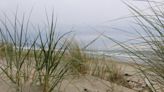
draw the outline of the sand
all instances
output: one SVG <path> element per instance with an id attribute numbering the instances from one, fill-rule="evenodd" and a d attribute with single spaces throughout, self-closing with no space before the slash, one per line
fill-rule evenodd
<path id="1" fill-rule="evenodd" d="M 125 76 L 125 77 L 131 86 L 131 88 L 124 87 L 120 85 L 115 84 L 105 80 L 101 79 L 100 78 L 89 75 L 85 75 L 76 77 L 70 77 L 63 80 L 60 85 L 56 88 L 54 92 L 140 92 L 138 91 L 143 92 L 145 85 L 144 81 L 141 77 L 141 76 L 134 67 L 133 64 L 117 62 L 117 66 L 121 67 L 123 69 Z M 0 77 L 0 92 L 15 92 L 14 89 L 14 85 L 11 83 L 4 81 L 4 78 Z M 42 88 L 41 86 L 33 85 L 31 83 L 27 83 L 23 85 L 22 86 L 22 92 L 42 92 Z"/>
<path id="2" fill-rule="evenodd" d="M 137 92 L 131 89 L 125 88 L 125 87 L 110 83 L 110 82 L 103 80 L 100 79 L 92 76 L 80 76 L 82 77 L 71 79 L 63 80 L 63 82 L 62 82 L 60 87 L 56 89 L 56 92 Z M 14 92 L 14 88 L 12 87 L 15 87 L 7 84 L 2 80 L 0 82 L 1 82 L 0 87 L 0 92 Z M 27 85 L 23 87 L 23 92 L 43 92 L 41 91 L 42 87 L 29 85 Z"/>

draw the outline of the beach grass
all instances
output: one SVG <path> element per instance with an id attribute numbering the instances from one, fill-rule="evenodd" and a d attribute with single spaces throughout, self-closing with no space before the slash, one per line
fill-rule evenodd
<path id="1" fill-rule="evenodd" d="M 43 35 L 41 35 L 41 32 L 38 27 L 38 35 L 35 36 L 32 42 L 29 38 L 28 31 L 28 27 L 30 19 L 27 20 L 27 23 L 25 23 L 25 18 L 24 14 L 20 24 L 20 19 L 18 20 L 16 14 L 15 17 L 14 22 L 10 22 L 13 20 L 8 20 L 9 24 L 13 26 L 10 29 L 10 27 L 6 22 L 6 21 L 1 20 L 2 25 L 0 30 L 1 36 L 1 58 L 3 62 L 1 63 L 3 63 L 0 68 L 3 72 L 3 75 L 7 77 L 6 81 L 10 80 L 15 87 L 16 92 L 20 92 L 24 91 L 22 90 L 23 85 L 29 83 L 34 85 L 39 82 L 39 86 L 43 86 L 43 92 L 52 92 L 57 85 L 61 82 L 68 70 L 69 66 L 68 65 L 70 64 L 62 62 L 62 59 L 70 43 L 67 43 L 68 39 L 64 39 L 64 37 L 70 33 L 70 32 L 64 34 L 60 36 L 56 35 L 55 30 L 56 32 L 56 25 L 57 25 L 53 15 L 52 13 L 52 19 L 51 21 L 47 20 L 48 21 L 48 25 L 47 30 L 45 30 L 46 39 L 44 41 L 43 39 Z M 24 50 L 24 49 L 28 44 L 29 48 L 29 49 Z M 41 43 L 40 44 L 39 47 L 37 42 Z M 29 46 L 29 41 L 30 41 L 31 46 L 30 44 Z M 39 79 L 39 81 L 36 80 Z"/>
<path id="2" fill-rule="evenodd" d="M 14 19 L 10 20 L 8 17 L 4 20 L 0 20 L 1 25 L 0 28 L 0 53 L 1 65 L 0 67 L 2 72 L 3 80 L 9 84 L 14 85 L 13 87 L 16 92 L 23 92 L 25 85 L 32 86 L 39 86 L 42 92 L 50 92 L 59 91 L 57 87 L 62 83 L 62 81 L 68 77 L 80 76 L 85 76 L 87 75 L 96 77 L 124 87 L 131 88 L 125 77 L 124 69 L 115 62 L 104 55 L 95 54 L 87 53 L 88 49 L 83 47 L 75 40 L 71 34 L 71 31 L 60 35 L 56 33 L 57 21 L 54 16 L 53 11 L 50 20 L 47 15 L 47 19 L 46 28 L 43 30 L 38 26 L 35 31 L 37 32 L 35 36 L 31 41 L 30 37 L 30 33 L 28 35 L 30 20 L 29 16 L 26 21 L 25 15 L 23 15 L 22 19 L 18 19 L 17 13 Z M 125 3 L 132 11 L 133 16 L 135 20 L 135 24 L 140 27 L 145 34 L 136 29 L 135 30 L 138 34 L 140 39 L 143 41 L 144 45 L 151 53 L 148 54 L 137 48 L 129 46 L 129 45 L 116 40 L 106 35 L 102 35 L 116 43 L 127 51 L 129 55 L 135 55 L 138 59 L 131 58 L 133 61 L 144 77 L 145 82 L 152 92 L 156 92 L 164 89 L 164 53 L 164 43 L 163 38 L 164 34 L 164 25 L 163 20 L 164 12 L 162 11 L 160 6 L 153 7 L 151 2 L 148 1 L 149 9 L 148 14 L 140 10 L 136 7 Z M 87 47 L 93 43 L 97 38 L 90 43 L 84 47 Z M 138 60 L 142 61 L 143 65 L 139 65 Z M 27 47 L 28 45 L 28 49 L 24 49 Z M 156 86 L 158 86 L 158 90 Z"/>
<path id="3" fill-rule="evenodd" d="M 123 48 L 129 53 L 130 53 L 129 55 L 138 67 L 137 67 L 144 76 L 145 82 L 152 92 L 157 92 L 163 90 L 164 86 L 164 48 L 163 50 L 164 44 L 164 38 L 163 40 L 164 34 L 164 30 L 163 32 L 164 26 L 163 15 L 164 13 L 162 9 L 163 6 L 156 2 L 152 2 L 147 0 L 145 2 L 147 3 L 149 7 L 148 7 L 147 11 L 143 11 L 139 9 L 141 8 L 135 6 L 128 3 L 125 3 L 130 9 L 133 15 L 133 17 L 135 20 L 135 22 L 134 22 L 137 27 L 139 27 L 138 29 L 134 27 L 133 29 L 136 31 L 139 36 L 138 38 L 141 40 L 141 45 L 145 48 L 142 50 L 139 48 L 135 46 L 130 46 L 127 44 L 114 39 L 108 36 L 105 35 L 103 36 L 111 40 L 116 43 Z M 145 49 L 147 50 L 150 52 L 148 53 L 144 53 L 144 51 Z M 136 59 L 130 56 L 133 55 L 137 57 L 137 59 Z M 145 65 L 144 67 L 141 67 L 141 63 Z"/>

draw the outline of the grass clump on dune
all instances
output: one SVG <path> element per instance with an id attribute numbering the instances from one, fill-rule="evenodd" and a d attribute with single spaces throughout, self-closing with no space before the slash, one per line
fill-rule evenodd
<path id="1" fill-rule="evenodd" d="M 1 40 L 4 45 L 1 50 L 3 54 L 2 61 L 1 60 L 2 64 L 1 67 L 0 67 L 4 74 L 10 81 L 11 82 L 15 85 L 15 88 L 17 92 L 21 92 L 22 90 L 22 85 L 28 81 L 29 76 L 30 68 L 28 68 L 29 63 L 33 63 L 30 61 L 27 62 L 28 53 L 29 54 L 30 52 L 32 47 L 35 42 L 35 40 L 30 44 L 32 44 L 29 48 L 25 54 L 23 51 L 25 47 L 28 43 L 27 41 L 28 39 L 28 33 L 27 35 L 29 21 L 25 22 L 24 18 L 26 17 L 24 15 L 23 18 L 21 21 L 17 19 L 17 13 L 15 16 L 14 22 L 12 22 L 13 20 L 8 19 L 10 18 L 6 18 L 7 21 L 5 21 L 5 19 L 0 21 L 2 25 L 0 27 Z"/>
<path id="2" fill-rule="evenodd" d="M 145 47 L 149 49 L 150 53 L 144 53 L 140 51 L 139 50 L 139 54 L 131 52 L 136 56 L 146 64 L 148 65 L 148 69 L 146 70 L 144 70 L 140 69 L 145 76 L 147 80 L 147 84 L 151 89 L 154 92 L 158 91 L 157 87 L 154 86 L 160 85 L 160 90 L 164 89 L 164 47 L 164 20 L 163 22 L 164 17 L 162 9 L 163 9 L 163 5 L 161 1 L 162 6 L 161 6 L 154 2 L 153 3 L 148 1 L 146 2 L 148 3 L 150 8 L 149 9 L 150 13 L 148 17 L 147 14 L 147 13 L 139 11 L 139 10 L 134 7 L 129 6 L 134 12 L 138 24 L 143 30 L 146 34 L 146 36 L 142 34 L 138 31 L 139 34 L 144 43 Z M 157 83 L 157 85 L 153 84 L 156 83 Z M 152 6 L 155 5 L 157 6 Z"/>
<path id="3" fill-rule="evenodd" d="M 20 23 L 20 21 L 17 17 L 17 13 L 13 22 L 7 18 L 8 22 L 1 20 L 0 32 L 1 34 L 1 40 L 5 45 L 1 46 L 1 51 L 3 51 L 3 58 L 1 58 L 3 62 L 2 63 L 1 67 L 0 67 L 3 73 L 3 77 L 6 82 L 10 82 L 8 83 L 15 86 L 12 88 L 14 88 L 16 92 L 22 92 L 26 90 L 27 90 L 25 85 L 32 86 L 36 87 L 35 86 L 39 85 L 41 88 L 42 92 L 53 92 L 56 87 L 64 78 L 68 71 L 69 67 L 69 63 L 63 62 L 62 60 L 65 53 L 70 43 L 67 43 L 68 39 L 65 39 L 65 36 L 69 34 L 70 32 L 64 34 L 60 36 L 56 34 L 56 21 L 54 21 L 54 17 L 52 13 L 52 17 L 51 21 L 47 20 L 48 21 L 47 25 L 46 30 L 44 30 L 45 35 L 43 36 L 41 31 L 39 27 L 37 31 L 40 33 L 34 37 L 33 36 L 33 40 L 30 40 L 29 32 L 29 28 L 30 21 L 28 18 L 26 23 L 25 20 L 25 16 L 23 16 L 23 18 Z M 28 49 L 24 49 L 27 47 L 28 45 Z M 6 44 L 9 43 L 10 45 Z"/>
<path id="4" fill-rule="evenodd" d="M 118 65 L 117 62 L 114 61 L 110 59 L 106 56 L 98 54 L 96 54 L 90 50 L 82 49 L 77 42 L 72 42 L 70 46 L 69 45 L 68 53 L 66 53 L 66 57 L 64 59 L 72 64 L 70 64 L 71 66 L 72 72 L 76 74 L 87 75 L 96 76 L 94 77 L 102 78 L 100 79 L 106 80 L 112 83 L 117 83 L 115 84 L 121 85 L 126 87 L 130 87 L 130 86 L 127 81 L 124 77 L 124 72 L 121 66 Z"/>
<path id="5" fill-rule="evenodd" d="M 123 67 L 118 64 L 117 65 L 117 61 L 114 61 L 110 59 L 107 57 L 109 59 L 99 59 L 96 61 L 92 62 L 90 69 L 91 68 L 90 74 L 93 76 L 95 76 L 108 81 L 112 83 L 113 83 L 127 87 L 131 87 L 130 86 L 126 79 L 125 79 Z"/>
<path id="6" fill-rule="evenodd" d="M 68 52 L 66 57 L 66 61 L 67 61 L 71 63 L 72 71 L 72 72 L 80 74 L 87 74 L 88 69 L 87 64 L 90 60 L 90 58 L 88 52 L 87 54 L 85 50 L 80 47 L 78 43 L 74 41 L 74 42 L 71 43 L 68 49 Z"/>
<path id="7" fill-rule="evenodd" d="M 138 68 L 142 73 L 144 75 L 145 81 L 148 87 L 154 92 L 156 92 L 164 89 L 164 19 L 163 2 L 155 2 L 146 0 L 145 2 L 147 3 L 149 7 L 148 6 L 147 11 L 143 11 L 136 7 L 129 4 L 125 4 L 132 10 L 133 18 L 135 19 L 135 23 L 137 27 L 140 27 L 137 30 L 134 26 L 134 29 L 137 33 L 139 35 L 138 39 L 142 42 L 137 43 L 140 47 L 139 43 L 140 43 L 143 48 L 143 45 L 145 49 L 137 48 L 139 47 L 135 46 L 132 47 L 125 43 L 118 41 L 107 36 L 104 36 L 113 41 L 122 47 L 127 51 L 130 56 L 132 55 L 137 57 L 137 61 L 135 58 L 131 57 L 135 62 L 138 66 Z M 139 60 L 140 60 L 142 64 L 146 64 L 144 68 L 142 67 L 138 64 Z M 147 53 L 144 52 L 148 51 L 147 52 Z"/>
<path id="8" fill-rule="evenodd" d="M 121 66 L 117 65 L 113 60 L 111 63 L 112 64 L 107 65 L 107 71 L 108 75 L 107 76 L 107 80 L 113 83 L 115 83 L 119 85 L 125 86 L 126 87 L 130 87 L 130 86 L 126 79 L 125 80 L 124 72 Z"/>
<path id="9" fill-rule="evenodd" d="M 65 63 L 66 62 L 62 61 L 65 53 L 68 48 L 68 47 L 70 44 L 70 42 L 68 42 L 68 39 L 64 39 L 64 37 L 70 33 L 70 32 L 64 34 L 60 36 L 58 36 L 55 34 L 56 22 L 55 23 L 52 16 L 52 20 L 51 23 L 47 23 L 50 24 L 47 30 L 48 34 L 46 34 L 47 36 L 46 40 L 43 40 L 41 33 L 39 31 L 39 40 L 41 44 L 39 47 L 40 50 L 38 51 L 34 49 L 35 62 L 36 76 L 39 80 L 39 84 L 43 86 L 43 92 L 52 92 L 57 85 L 61 82 L 67 73 L 69 69 L 69 62 Z"/>

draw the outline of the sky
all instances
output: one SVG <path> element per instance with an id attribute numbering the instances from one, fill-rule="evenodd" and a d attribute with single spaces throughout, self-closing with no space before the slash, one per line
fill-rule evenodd
<path id="1" fill-rule="evenodd" d="M 1 11 L 10 12 L 15 12 L 18 7 L 18 9 L 19 12 L 29 12 L 33 7 L 33 15 L 37 17 L 33 17 L 37 20 L 40 20 L 44 18 L 45 16 L 45 9 L 48 13 L 52 13 L 53 8 L 55 12 L 60 21 L 67 25 L 82 25 L 86 24 L 91 25 L 99 24 L 110 19 L 118 18 L 119 17 L 128 13 L 128 10 L 125 4 L 119 0 L 0 0 L 0 9 Z M 39 14 L 39 19 L 38 17 Z"/>
<path id="2" fill-rule="evenodd" d="M 87 42 L 86 43 L 91 41 L 95 38 L 102 33 L 103 33 L 112 37 L 119 40 L 125 40 L 129 38 L 136 36 L 134 35 L 133 31 L 131 31 L 130 27 L 128 27 L 131 23 L 128 22 L 132 19 L 130 19 L 115 21 L 110 21 L 119 18 L 130 16 L 130 13 L 129 8 L 122 2 L 128 2 L 132 3 L 138 7 L 141 8 L 145 8 L 146 3 L 144 2 L 129 0 L 0 0 L 0 16 L 2 19 L 3 13 L 4 12 L 7 16 L 12 18 L 16 11 L 17 9 L 20 14 L 19 16 L 21 17 L 21 14 L 25 13 L 25 14 L 29 15 L 31 10 L 32 10 L 32 14 L 31 19 L 32 23 L 36 24 L 44 23 L 46 20 L 46 14 L 50 17 L 53 10 L 57 19 L 58 29 L 62 32 L 66 32 L 72 30 L 76 32 L 76 39 L 83 42 Z M 107 47 L 111 46 L 110 42 L 106 42 L 106 39 L 101 39 L 94 44 L 98 46 L 98 48 L 105 48 L 104 45 L 105 43 Z M 118 28 L 121 29 L 127 29 L 128 33 L 122 32 L 118 30 L 113 30 Z M 132 32 L 133 35 L 128 34 Z"/>

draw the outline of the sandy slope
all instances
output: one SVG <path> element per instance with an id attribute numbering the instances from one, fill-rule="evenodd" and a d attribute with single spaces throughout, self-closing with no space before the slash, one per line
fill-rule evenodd
<path id="1" fill-rule="evenodd" d="M 136 92 L 136 91 L 120 86 L 119 86 L 115 84 L 111 84 L 110 82 L 102 80 L 98 78 L 91 76 L 84 76 L 82 77 L 71 79 L 64 80 L 61 84 L 60 88 L 58 88 L 57 87 L 56 92 Z M 0 84 L 0 92 L 13 92 L 13 86 L 10 86 L 8 85 L 3 81 L 1 79 Z M 41 92 L 42 87 L 35 86 L 35 87 L 28 84 L 29 85 L 24 86 L 23 91 L 24 92 Z"/>
<path id="2" fill-rule="evenodd" d="M 60 87 L 56 88 L 56 91 L 54 92 L 138 92 L 131 89 L 121 86 L 111 83 L 108 81 L 103 80 L 99 78 L 91 76 L 81 76 L 79 77 L 66 79 L 62 82 Z M 132 76 L 128 77 L 127 79 L 135 81 L 139 81 L 138 80 L 136 76 L 135 74 L 133 79 L 133 74 L 136 72 L 136 69 L 130 65 L 126 63 L 119 63 L 117 64 L 123 68 L 125 73 L 127 73 Z M 21 92 L 42 92 L 42 87 L 40 86 L 36 86 L 35 84 L 35 86 L 30 83 L 26 83 L 28 84 L 22 85 L 23 86 L 22 90 L 24 90 Z M 14 92 L 14 86 L 10 84 L 8 84 L 4 81 L 1 79 L 5 79 L 0 77 L 0 92 Z"/>
<path id="3" fill-rule="evenodd" d="M 136 92 L 134 91 L 129 89 L 121 86 L 119 86 L 115 84 L 113 84 L 107 81 L 103 80 L 100 79 L 92 76 L 85 76 L 71 80 L 67 81 L 69 80 L 65 80 L 62 84 L 61 92 Z"/>

